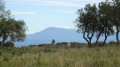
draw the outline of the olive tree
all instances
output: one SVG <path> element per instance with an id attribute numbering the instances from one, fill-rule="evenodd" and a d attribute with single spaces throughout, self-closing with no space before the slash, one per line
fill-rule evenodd
<path id="1" fill-rule="evenodd" d="M 113 24 L 116 29 L 116 38 L 118 45 L 120 45 L 119 38 L 120 26 L 120 0 L 112 0 L 112 5 L 111 3 L 112 9 L 113 7 L 112 14 Z"/>
<path id="2" fill-rule="evenodd" d="M 78 29 L 79 34 L 81 31 L 83 33 L 83 37 L 88 43 L 88 47 L 91 47 L 91 42 L 94 35 L 96 31 L 96 28 L 97 24 L 96 26 L 97 20 L 97 11 L 98 13 L 97 8 L 95 4 L 92 6 L 89 4 L 88 3 L 84 9 L 82 9 L 78 10 L 78 14 L 79 16 L 76 20 L 76 26 Z"/>
<path id="3" fill-rule="evenodd" d="M 98 12 L 98 19 L 97 32 L 99 32 L 98 35 L 97 41 L 99 41 L 98 40 L 102 33 L 105 37 L 104 41 L 103 45 L 104 45 L 108 37 L 109 36 L 114 34 L 114 31 L 112 21 L 113 23 L 112 18 L 112 11 L 110 3 L 107 1 L 99 3 L 98 8 L 99 9 Z M 96 42 L 96 43 L 97 43 L 97 42 Z"/>
<path id="4" fill-rule="evenodd" d="M 0 3 L 3 3 L 1 4 L 0 5 L 1 9 L 0 7 L 0 38 L 2 39 L 1 43 L 2 41 L 1 46 L 1 48 L 7 39 L 13 41 L 14 42 L 19 41 L 17 42 L 24 41 L 26 34 L 26 30 L 27 30 L 25 22 L 22 20 L 15 20 L 15 18 L 11 17 L 10 13 L 11 15 L 10 11 L 5 11 L 4 4 L 5 3 L 1 0 L 0 1 Z"/>

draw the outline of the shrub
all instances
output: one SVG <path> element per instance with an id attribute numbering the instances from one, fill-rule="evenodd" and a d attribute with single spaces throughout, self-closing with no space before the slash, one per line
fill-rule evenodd
<path id="1" fill-rule="evenodd" d="M 7 41 L 4 46 L 7 47 L 14 47 L 14 43 L 10 41 Z"/>
<path id="2" fill-rule="evenodd" d="M 52 40 L 52 41 L 51 45 L 55 45 L 55 40 Z"/>
<path id="3" fill-rule="evenodd" d="M 27 47 L 35 47 L 39 45 L 37 45 L 30 45 Z M 23 46 L 23 48 L 24 48 L 24 47 Z"/>
<path id="4" fill-rule="evenodd" d="M 114 45 L 118 43 L 114 41 L 110 41 L 109 43 L 110 45 Z"/>
<path id="5" fill-rule="evenodd" d="M 50 44 L 40 44 L 37 46 L 42 47 L 50 47 Z"/>
<path id="6" fill-rule="evenodd" d="M 58 43 L 55 45 L 67 45 L 67 42 L 60 42 L 62 43 Z"/>
<path id="7" fill-rule="evenodd" d="M 71 45 L 69 46 L 73 47 L 82 48 L 80 47 L 84 47 L 88 44 L 76 42 L 71 42 Z"/>
<path id="8" fill-rule="evenodd" d="M 84 43 L 74 42 L 70 42 L 70 47 L 73 48 L 77 48 L 86 47 L 88 45 Z M 60 43 L 55 44 L 59 47 L 68 47 L 68 42 L 62 42 Z"/>
<path id="9" fill-rule="evenodd" d="M 2 50 L 0 50 L 0 57 L 2 54 Z"/>
<path id="10" fill-rule="evenodd" d="M 3 59 L 3 61 L 8 62 L 9 60 L 8 56 L 5 56 Z"/>
<path id="11" fill-rule="evenodd" d="M 98 42 L 97 45 L 95 41 L 93 44 L 92 42 L 92 45 L 93 47 L 98 46 L 103 46 L 103 42 Z"/>

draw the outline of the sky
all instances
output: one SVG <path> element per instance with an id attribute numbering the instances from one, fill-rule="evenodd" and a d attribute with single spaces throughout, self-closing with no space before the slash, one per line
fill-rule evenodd
<path id="1" fill-rule="evenodd" d="M 82 8 L 87 4 L 92 4 L 96 3 L 97 4 L 102 1 L 105 1 L 103 0 L 4 0 L 6 5 L 6 10 L 10 10 L 11 11 L 11 15 L 17 19 L 15 20 L 17 20 L 21 19 L 25 21 L 27 28 L 28 26 L 27 34 L 32 34 L 37 32 L 41 32 L 40 31 L 45 29 L 49 27 L 62 27 L 67 28 L 67 27 L 71 28 L 75 28 L 75 24 L 73 23 L 78 16 L 76 12 L 77 12 L 77 10 Z"/>

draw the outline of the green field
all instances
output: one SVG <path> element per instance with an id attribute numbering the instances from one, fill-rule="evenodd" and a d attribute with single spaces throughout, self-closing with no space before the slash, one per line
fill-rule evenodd
<path id="1" fill-rule="evenodd" d="M 59 48 L 55 46 L 49 47 L 30 46 L 29 47 L 13 48 L 4 48 L 0 49 L 0 67 L 119 67 L 120 65 L 120 47 L 116 46 L 118 47 L 114 46 L 100 47 L 89 48 L 85 47 L 79 48 L 72 48 L 68 47 L 62 48 L 59 47 Z"/>

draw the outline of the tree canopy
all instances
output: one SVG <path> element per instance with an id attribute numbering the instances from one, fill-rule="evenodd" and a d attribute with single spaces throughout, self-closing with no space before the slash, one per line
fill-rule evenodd
<path id="1" fill-rule="evenodd" d="M 1 3 L 0 6 L 0 38 L 2 39 L 2 43 L 1 46 L 6 42 L 4 41 L 9 40 L 14 42 L 19 41 L 17 42 L 24 41 L 26 34 L 26 30 L 27 30 L 25 22 L 22 20 L 14 20 L 16 19 L 12 17 L 10 11 L 8 11 L 10 10 L 6 11 L 4 6 L 5 6 L 3 1 L 0 2 Z"/>
<path id="2" fill-rule="evenodd" d="M 83 37 L 88 43 L 89 47 L 91 47 L 91 41 L 94 35 L 96 30 L 95 31 L 97 20 L 97 8 L 95 4 L 92 6 L 90 4 L 86 5 L 86 7 L 84 9 L 78 10 L 79 17 L 77 18 L 76 23 L 77 25 L 76 26 L 78 29 L 79 27 L 78 32 L 82 31 L 83 35 Z"/>
<path id="3" fill-rule="evenodd" d="M 77 11 L 79 12 L 77 12 L 79 16 L 78 17 L 76 20 L 76 26 L 78 29 L 78 31 L 83 33 L 83 37 L 88 43 L 89 48 L 91 46 L 91 42 L 92 38 L 96 35 L 96 46 L 98 41 L 100 37 L 100 36 L 104 35 L 105 37 L 103 45 L 104 45 L 106 41 L 108 36 L 113 35 L 114 35 L 115 32 L 116 34 L 116 39 L 119 45 L 119 39 L 118 35 L 119 37 L 120 25 L 120 4 L 119 0 L 114 0 L 111 2 L 107 0 L 104 2 L 100 2 L 96 7 L 95 3 L 92 7 L 90 4 L 88 4 L 83 8 L 79 10 Z"/>

